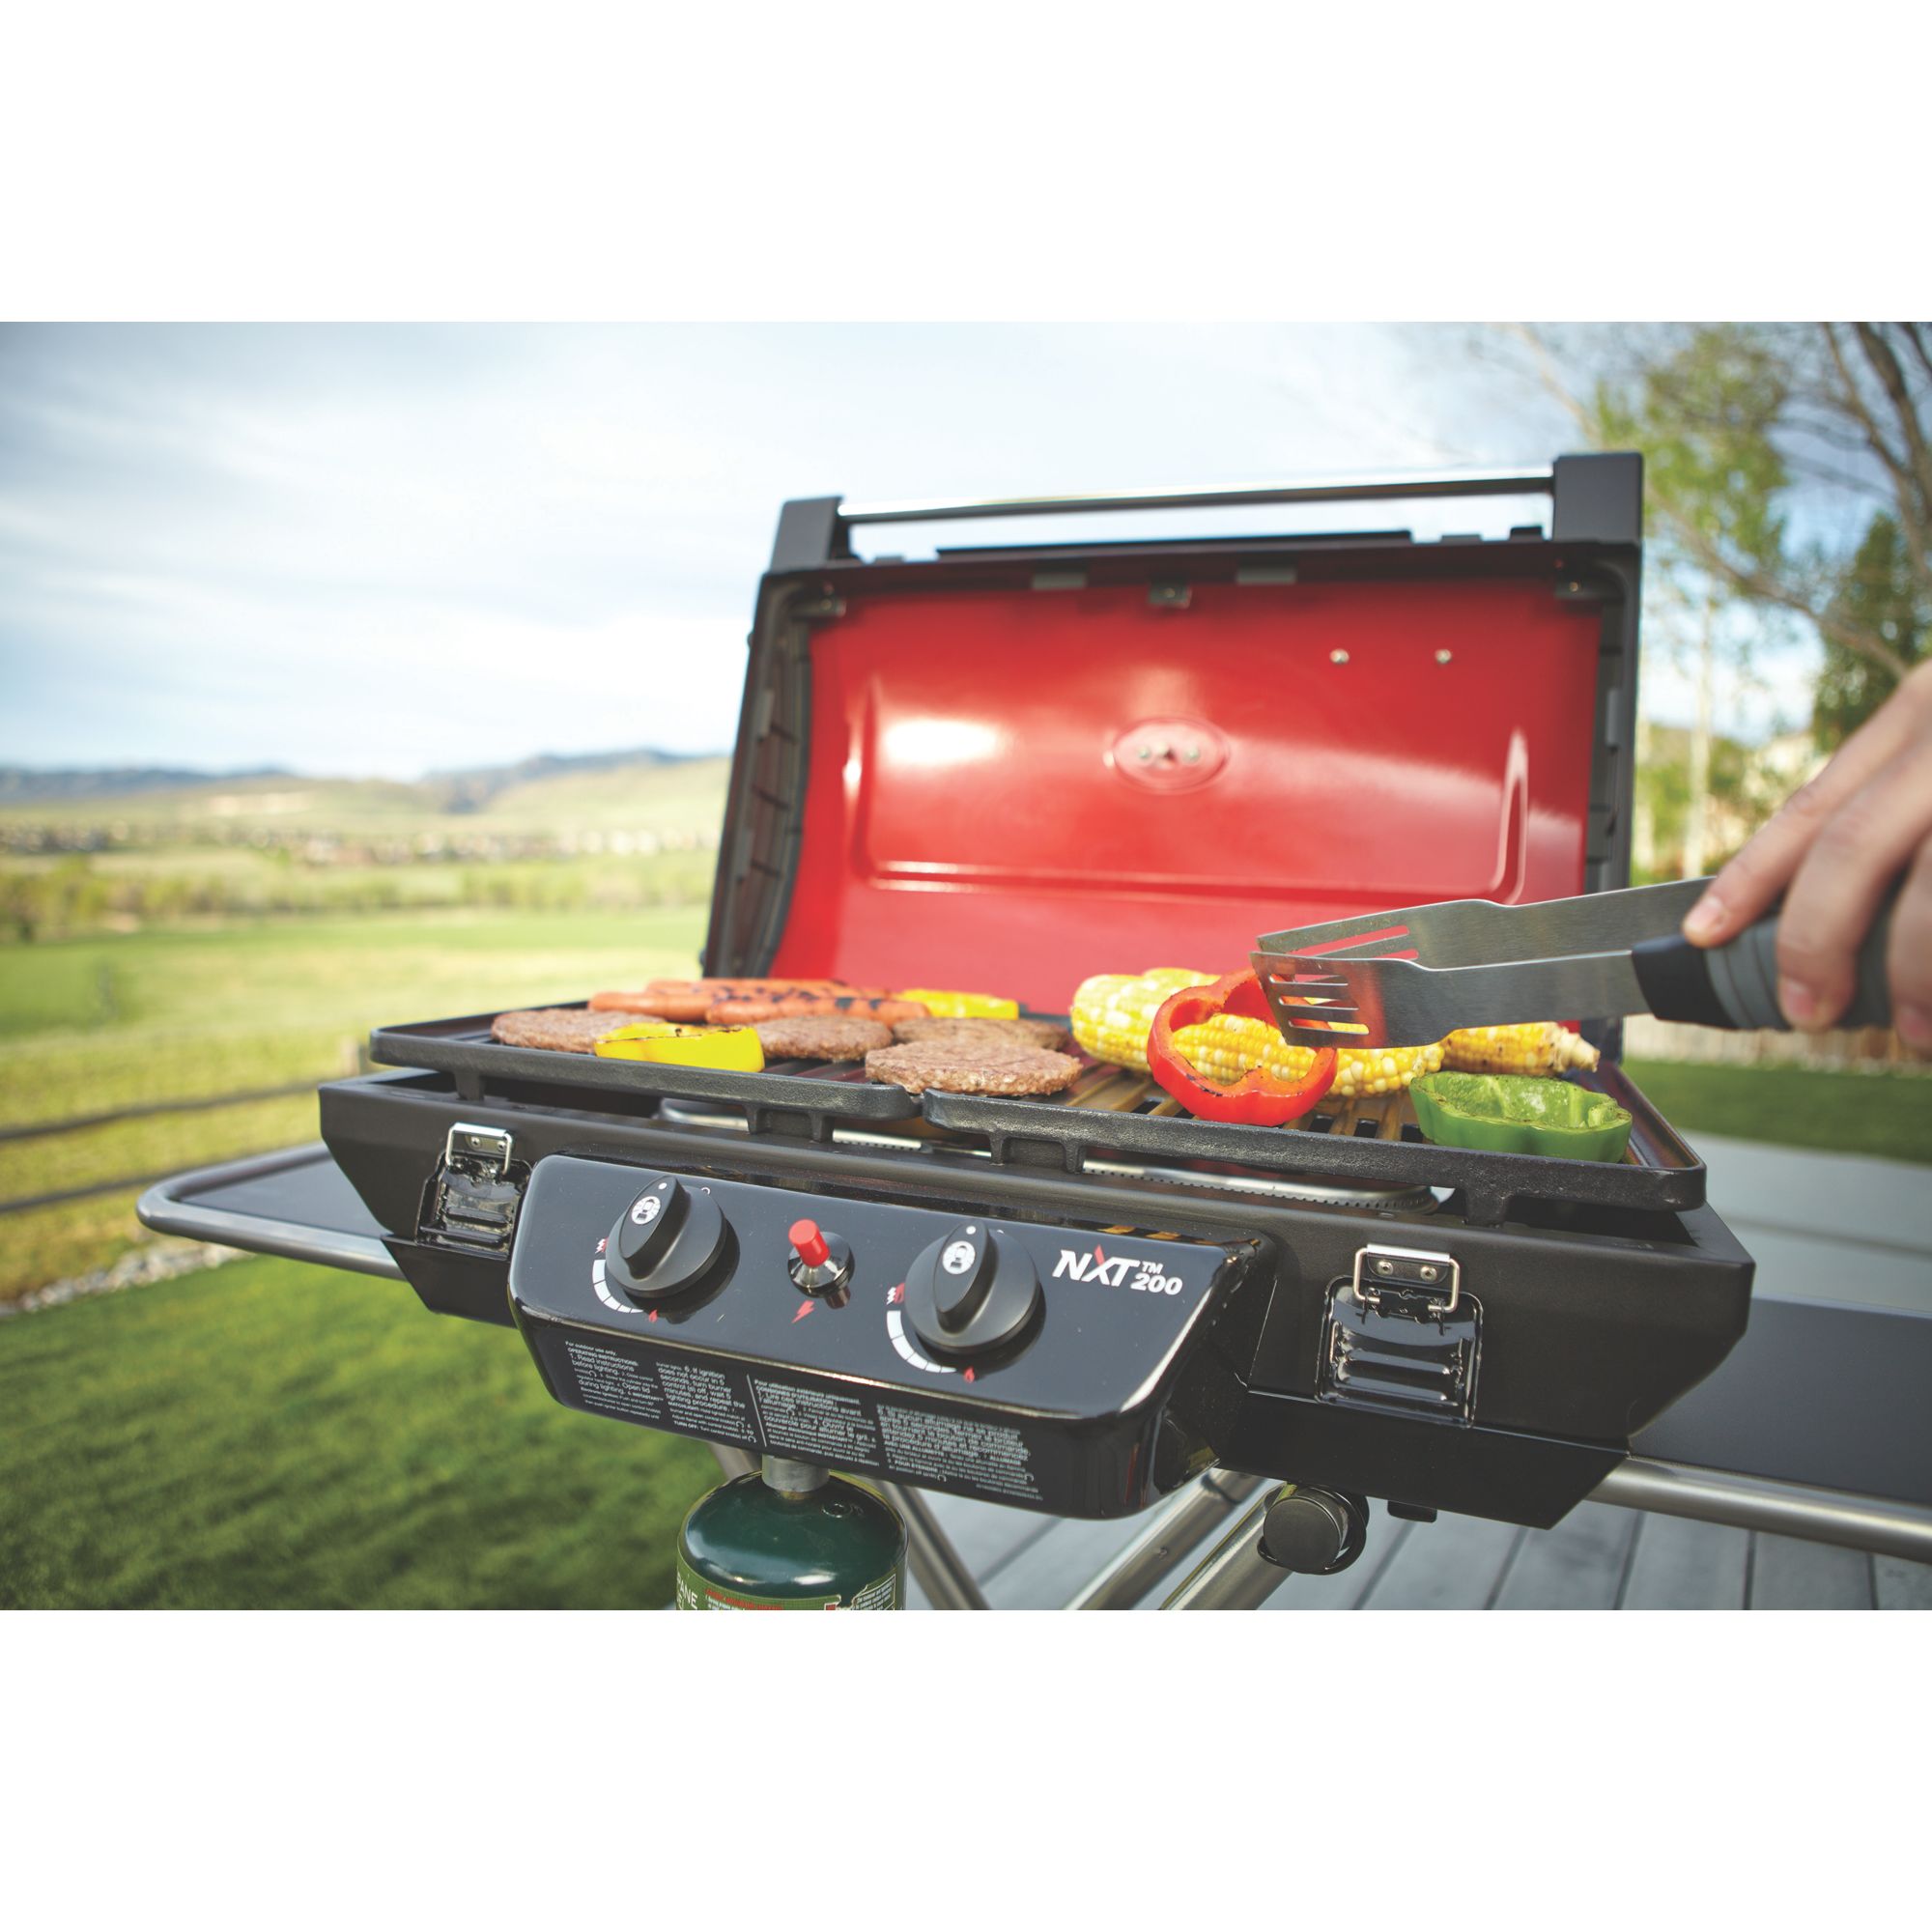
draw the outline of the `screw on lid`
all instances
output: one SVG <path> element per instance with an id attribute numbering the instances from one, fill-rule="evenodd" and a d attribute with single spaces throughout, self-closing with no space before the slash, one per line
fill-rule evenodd
<path id="1" fill-rule="evenodd" d="M 808 1266 L 816 1267 L 824 1265 L 830 1258 L 829 1246 L 815 1220 L 800 1219 L 792 1224 L 788 1232 L 788 1238 L 803 1263 Z"/>

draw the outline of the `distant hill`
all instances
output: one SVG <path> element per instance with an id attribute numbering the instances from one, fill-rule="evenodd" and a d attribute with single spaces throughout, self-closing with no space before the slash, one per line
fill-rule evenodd
<path id="1" fill-rule="evenodd" d="M 674 838 L 716 837 L 729 761 L 724 754 L 690 755 L 644 749 L 620 753 L 537 756 L 499 766 L 433 774 L 418 781 L 313 778 L 284 770 L 216 773 L 179 770 L 40 772 L 0 767 L 0 826 L 14 844 L 36 827 L 55 828 L 58 845 L 71 835 L 146 844 L 177 836 L 232 842 L 261 830 L 277 842 L 309 835 L 374 838 L 465 837 L 570 838 L 577 835 L 647 832 Z"/>
<path id="2" fill-rule="evenodd" d="M 123 767 L 99 769 L 41 770 L 0 765 L 0 807 L 64 801 L 116 798 L 217 782 L 227 783 L 291 777 L 283 768 L 264 767 L 221 773 L 160 767 Z"/>
<path id="3" fill-rule="evenodd" d="M 422 782 L 432 795 L 442 801 L 444 810 L 461 812 L 478 810 L 504 792 L 551 779 L 699 764 L 715 760 L 716 754 L 672 753 L 647 748 L 639 750 L 575 754 L 541 753 L 508 765 L 430 773 Z"/>

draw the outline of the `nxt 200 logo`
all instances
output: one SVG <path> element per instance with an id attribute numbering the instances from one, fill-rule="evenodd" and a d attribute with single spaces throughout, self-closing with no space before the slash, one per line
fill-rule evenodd
<path id="1" fill-rule="evenodd" d="M 1179 1278 L 1163 1274 L 1157 1262 L 1122 1256 L 1108 1258 L 1097 1244 L 1091 1252 L 1062 1248 L 1054 1271 L 1055 1278 L 1065 1277 L 1082 1282 L 1093 1282 L 1154 1293 L 1179 1294 L 1183 1285 Z"/>

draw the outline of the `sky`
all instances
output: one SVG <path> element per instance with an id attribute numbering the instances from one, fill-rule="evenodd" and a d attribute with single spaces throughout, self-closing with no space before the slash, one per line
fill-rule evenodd
<path id="1" fill-rule="evenodd" d="M 1541 465 L 1576 440 L 1551 403 L 1487 358 L 1467 327 L 1336 325 L 645 325 L 626 326 L 40 326 L 0 327 L 0 762 L 40 768 L 151 764 L 400 778 L 550 753 L 653 746 L 691 753 L 729 748 L 753 596 L 782 500 L 824 494 L 869 499 L 1211 485 L 1486 465 Z M 1726 720 L 1750 733 L 1805 717 L 1804 649 L 1774 659 L 1764 694 L 1726 694 Z M 1547 504 L 1504 499 L 1401 513 L 1420 535 L 1534 521 Z M 1690 690 L 1666 651 L 1648 650 L 1644 708 L 1668 723 L 1689 721 Z M 1264 526 L 1251 511 L 1078 525 L 1094 533 Z M 1321 528 L 1351 513 L 1294 511 L 1293 528 Z M 883 547 L 920 547 L 931 536 L 895 527 Z"/>

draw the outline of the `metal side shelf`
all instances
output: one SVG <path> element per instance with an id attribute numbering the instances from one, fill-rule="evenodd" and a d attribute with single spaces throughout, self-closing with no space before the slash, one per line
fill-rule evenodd
<path id="1" fill-rule="evenodd" d="M 157 1183 L 141 1196 L 136 1210 L 141 1223 L 158 1232 L 402 1281 L 401 1272 L 383 1244 L 384 1230 L 367 1209 L 325 1145 L 317 1143 L 190 1171 Z"/>
<path id="2" fill-rule="evenodd" d="M 1634 1460 L 1897 1502 L 1932 1509 L 1932 1315 L 1841 1302 L 1804 1301 L 1755 1295 L 1746 1333 L 1719 1368 L 1635 1436 Z M 1655 1499 L 1606 1493 L 1602 1499 L 1672 1512 L 1655 1491 Z M 1722 1519 L 1752 1527 L 1783 1528 L 1745 1516 Z M 1792 1527 L 1790 1535 L 1817 1534 Z"/>

